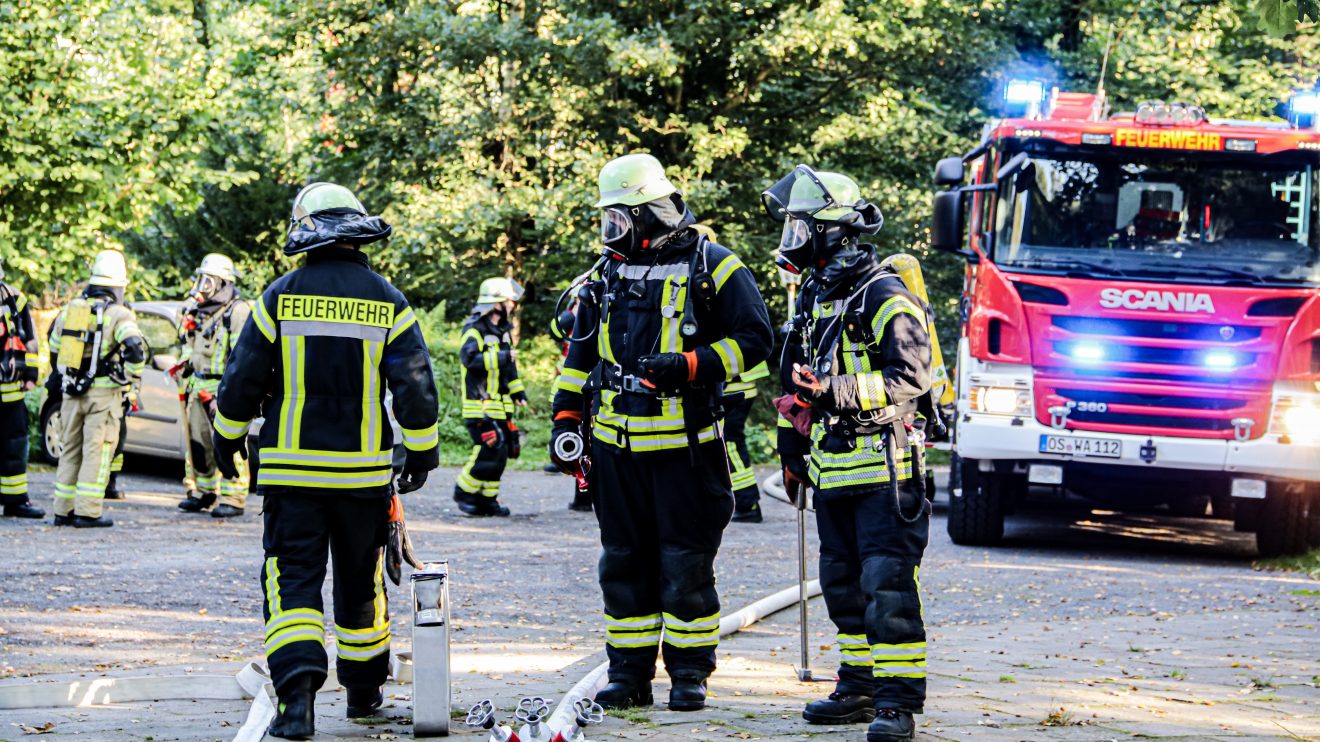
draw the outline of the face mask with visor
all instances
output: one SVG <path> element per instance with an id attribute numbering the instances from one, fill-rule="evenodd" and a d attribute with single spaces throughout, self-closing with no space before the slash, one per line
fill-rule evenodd
<path id="1" fill-rule="evenodd" d="M 768 216 L 776 222 L 783 222 L 784 226 L 776 257 L 777 266 L 792 273 L 801 273 L 810 268 L 819 267 L 841 247 L 857 240 L 849 238 L 859 233 L 872 234 L 878 232 L 883 223 L 883 218 L 878 208 L 860 199 L 848 202 L 841 201 L 811 168 L 805 165 L 798 165 L 793 171 L 762 193 L 762 202 Z"/>

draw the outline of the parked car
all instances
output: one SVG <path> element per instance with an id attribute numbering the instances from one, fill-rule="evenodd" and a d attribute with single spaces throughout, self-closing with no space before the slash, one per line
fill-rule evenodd
<path id="1" fill-rule="evenodd" d="M 175 301 L 142 301 L 128 303 L 137 315 L 138 324 L 148 345 L 149 360 L 141 381 L 139 409 L 128 414 L 126 439 L 124 449 L 128 453 L 183 461 L 189 435 L 184 427 L 176 384 L 166 372 L 176 364 L 182 350 L 177 330 L 183 303 Z M 43 389 L 40 407 L 41 457 L 49 463 L 57 465 L 61 449 L 60 438 L 60 411 L 62 396 L 57 384 L 47 383 Z M 404 456 L 401 431 L 394 419 L 387 394 L 386 407 L 394 434 L 394 463 L 396 471 L 401 468 Z M 251 468 L 254 474 L 259 464 L 255 459 L 256 439 L 265 420 L 258 418 L 250 429 L 249 446 L 252 456 Z"/>

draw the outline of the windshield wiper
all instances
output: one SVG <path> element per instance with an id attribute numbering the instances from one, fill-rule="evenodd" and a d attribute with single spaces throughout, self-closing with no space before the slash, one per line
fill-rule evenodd
<path id="1" fill-rule="evenodd" d="M 1104 273 L 1112 275 L 1125 276 L 1124 272 L 1116 267 L 1106 265 L 1098 263 L 1069 258 L 1057 260 L 1030 260 L 1014 263 L 1013 267 L 1026 268 L 1038 268 L 1064 271 L 1075 270 Z"/>
<path id="2" fill-rule="evenodd" d="M 1216 265 L 1197 265 L 1195 266 L 1180 266 L 1176 267 L 1170 266 L 1160 266 L 1164 275 L 1215 275 L 1228 276 L 1246 281 L 1253 285 L 1260 285 L 1265 282 L 1259 276 L 1248 271 Z"/>

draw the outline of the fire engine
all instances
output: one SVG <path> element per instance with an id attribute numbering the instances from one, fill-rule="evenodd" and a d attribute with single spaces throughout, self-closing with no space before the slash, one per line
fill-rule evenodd
<path id="1" fill-rule="evenodd" d="M 1149 101 L 1130 113 L 1109 114 L 1104 94 L 1061 92 L 1039 81 L 1013 80 L 1004 85 L 1005 117 L 987 124 L 980 144 L 963 156 L 945 158 L 936 165 L 932 247 L 966 258 L 953 445 L 961 484 L 951 497 L 947 531 L 956 543 L 986 545 L 1002 541 L 1005 519 L 1036 484 L 1076 494 L 1107 509 L 1149 512 L 1166 508 L 1174 515 L 1231 518 L 1239 531 L 1254 531 L 1261 555 L 1295 553 L 1320 544 L 1320 150 L 1320 94 L 1300 91 L 1286 103 L 1286 121 L 1221 120 L 1192 105 Z"/>

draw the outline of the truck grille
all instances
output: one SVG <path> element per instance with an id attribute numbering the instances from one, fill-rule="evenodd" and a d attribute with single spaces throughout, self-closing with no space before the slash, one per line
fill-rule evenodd
<path id="1" fill-rule="evenodd" d="M 1050 423 L 1049 407 L 1067 406 L 1070 410 L 1067 420 L 1067 428 L 1088 431 L 1228 439 L 1235 437 L 1233 419 L 1248 418 L 1255 421 L 1249 437 L 1255 438 L 1264 435 L 1268 420 L 1269 386 L 1254 383 L 1210 387 L 1205 384 L 1118 379 L 1061 377 L 1041 373 L 1036 378 L 1037 419 L 1046 424 Z"/>
<path id="2" fill-rule="evenodd" d="M 1226 342 L 1245 342 L 1258 339 L 1262 333 L 1262 328 L 1258 327 L 1164 321 L 1118 319 L 1054 315 L 1051 320 L 1054 326 L 1076 335 L 1096 335 L 1120 338 L 1148 338 L 1162 340 L 1175 340 L 1198 341 L 1221 343 Z"/>

